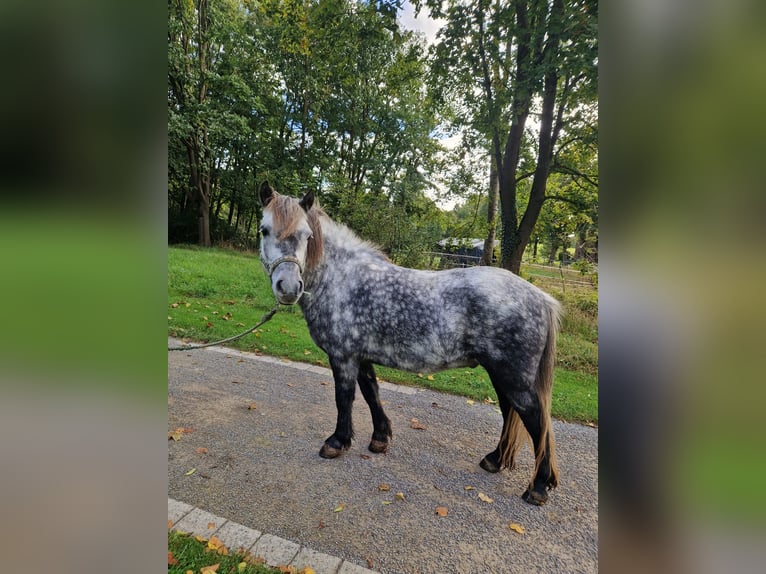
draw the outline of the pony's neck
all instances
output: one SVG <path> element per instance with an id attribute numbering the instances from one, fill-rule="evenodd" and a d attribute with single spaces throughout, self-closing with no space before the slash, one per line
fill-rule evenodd
<path id="1" fill-rule="evenodd" d="M 354 261 L 368 261 L 373 260 L 388 261 L 387 257 L 374 245 L 362 239 L 346 226 L 332 220 L 323 212 L 317 220 L 321 228 L 322 256 L 314 267 L 308 269 L 305 278 L 309 292 L 312 285 L 322 280 L 326 274 L 339 266 L 353 264 Z"/>

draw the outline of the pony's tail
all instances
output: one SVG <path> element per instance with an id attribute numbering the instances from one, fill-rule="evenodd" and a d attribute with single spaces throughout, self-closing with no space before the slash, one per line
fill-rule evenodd
<path id="1" fill-rule="evenodd" d="M 541 448 L 536 458 L 535 465 L 535 477 L 544 457 L 548 455 L 550 472 L 548 484 L 551 488 L 558 486 L 558 470 L 555 452 L 555 440 L 552 427 L 551 410 L 552 389 L 554 376 L 554 368 L 556 353 L 556 340 L 561 322 L 561 306 L 554 298 L 546 298 L 546 315 L 548 323 L 548 331 L 546 343 L 539 365 L 534 385 L 534 390 L 537 394 L 540 406 Z M 501 456 L 501 467 L 513 467 L 515 456 L 525 443 L 531 443 L 531 439 L 519 415 L 515 409 L 511 407 L 507 423 L 503 431 L 502 440 L 506 446 Z"/>
<path id="2" fill-rule="evenodd" d="M 542 447 L 536 458 L 535 475 L 546 453 L 548 457 L 550 473 L 548 484 L 551 488 L 558 486 L 558 470 L 555 449 L 555 439 L 552 426 L 551 413 L 552 390 L 554 378 L 554 368 L 556 353 L 556 343 L 557 335 L 561 325 L 561 306 L 554 298 L 546 299 L 547 315 L 549 327 L 547 340 L 539 366 L 535 383 L 535 389 L 538 395 L 541 411 L 541 443 Z"/>

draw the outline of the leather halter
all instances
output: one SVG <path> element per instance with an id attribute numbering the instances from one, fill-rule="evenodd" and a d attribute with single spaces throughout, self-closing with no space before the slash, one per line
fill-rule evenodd
<path id="1" fill-rule="evenodd" d="M 261 260 L 270 278 L 275 271 L 277 267 L 283 263 L 293 263 L 298 266 L 300 275 L 304 274 L 303 273 L 303 267 L 300 261 L 296 257 L 292 256 L 283 256 L 278 258 L 268 265 L 262 257 Z"/>

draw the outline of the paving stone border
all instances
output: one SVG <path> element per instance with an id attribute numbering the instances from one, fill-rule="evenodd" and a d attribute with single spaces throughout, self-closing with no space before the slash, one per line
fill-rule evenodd
<path id="1" fill-rule="evenodd" d="M 318 574 L 376 574 L 375 572 L 339 558 L 322 553 L 288 540 L 258 531 L 220 517 L 186 503 L 168 497 L 168 520 L 173 531 L 195 534 L 208 539 L 214 535 L 228 548 L 233 551 L 243 550 L 260 557 L 270 566 L 294 566 L 299 570 L 309 566 Z"/>

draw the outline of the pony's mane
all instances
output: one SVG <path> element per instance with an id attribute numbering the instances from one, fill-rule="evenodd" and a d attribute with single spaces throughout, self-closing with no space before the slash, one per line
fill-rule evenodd
<path id="1" fill-rule="evenodd" d="M 312 235 L 307 244 L 306 269 L 310 271 L 316 268 L 324 255 L 324 244 L 323 223 L 327 225 L 344 243 L 356 245 L 366 251 L 387 261 L 391 261 L 378 246 L 362 239 L 346 226 L 332 220 L 319 205 L 316 200 L 313 205 L 306 213 L 298 200 L 289 196 L 275 194 L 265 209 L 271 211 L 273 219 L 274 228 L 277 238 L 281 240 L 294 234 L 304 214 L 307 218 Z"/>
<path id="2" fill-rule="evenodd" d="M 320 220 L 323 216 L 329 219 L 323 210 L 315 203 L 307 213 L 295 198 L 275 193 L 272 199 L 265 209 L 270 210 L 272 214 L 274 226 L 274 231 L 279 241 L 295 233 L 303 215 L 306 215 L 312 235 L 307 244 L 306 269 L 311 270 L 317 266 L 323 255 L 324 244 Z"/>

